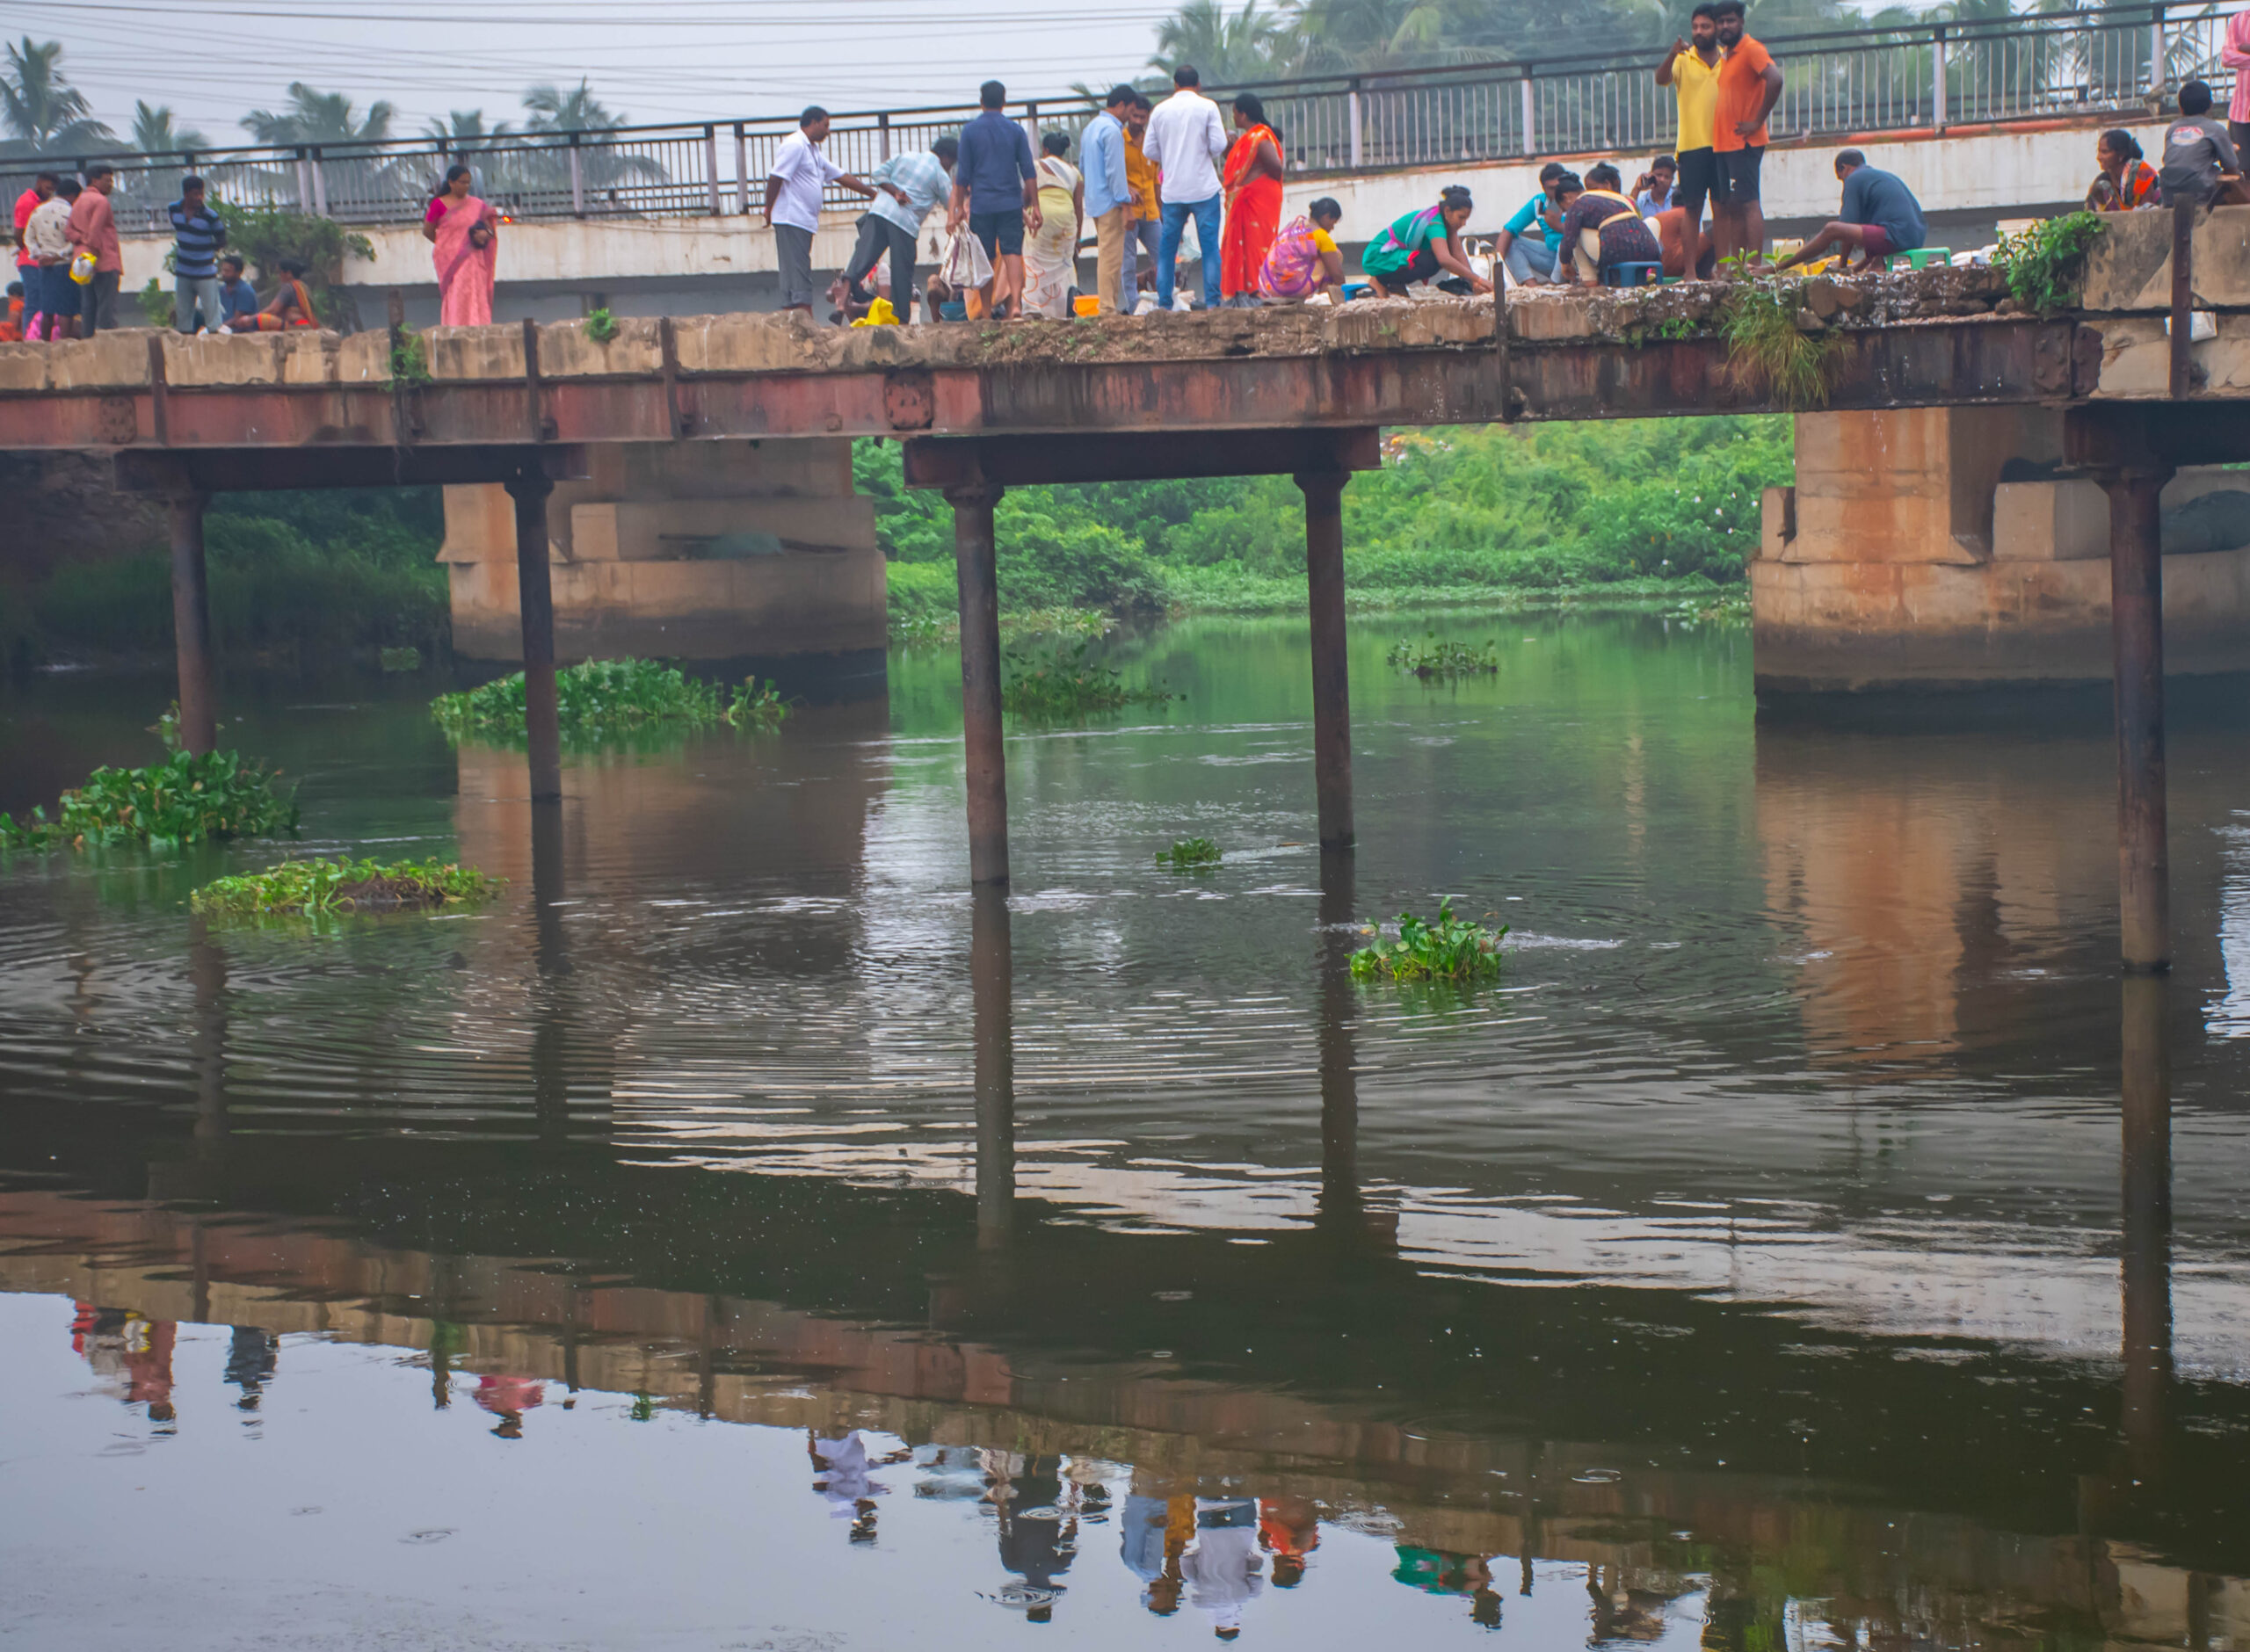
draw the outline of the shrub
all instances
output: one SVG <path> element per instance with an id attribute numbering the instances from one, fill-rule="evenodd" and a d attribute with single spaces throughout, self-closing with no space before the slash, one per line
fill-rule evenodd
<path id="1" fill-rule="evenodd" d="M 1998 260 L 2007 274 L 2012 295 L 2022 308 L 2039 313 L 2067 307 L 2075 301 L 2087 250 L 2105 228 L 2101 217 L 2094 213 L 2081 211 L 2043 221 L 2020 235 L 2003 237 L 1998 247 Z"/>

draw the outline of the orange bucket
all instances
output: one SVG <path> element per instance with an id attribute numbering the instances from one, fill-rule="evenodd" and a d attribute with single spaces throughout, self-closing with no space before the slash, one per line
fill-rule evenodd
<path id="1" fill-rule="evenodd" d="M 1100 312 L 1100 301 L 1097 295 L 1079 294 L 1074 299 L 1074 309 L 1077 315 L 1082 317 L 1096 316 Z"/>

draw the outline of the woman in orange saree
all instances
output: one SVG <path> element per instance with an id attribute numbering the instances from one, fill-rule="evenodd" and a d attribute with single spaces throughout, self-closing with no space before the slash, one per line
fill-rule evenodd
<path id="1" fill-rule="evenodd" d="M 1279 229 L 1282 192 L 1282 158 L 1279 137 L 1265 122 L 1262 101 L 1247 91 L 1233 99 L 1234 120 L 1239 134 L 1227 156 L 1223 180 L 1226 213 L 1221 246 L 1221 289 L 1224 303 L 1256 304 L 1259 279 Z"/>
<path id="2" fill-rule="evenodd" d="M 444 189 L 432 202 L 425 219 L 424 235 L 435 244 L 434 263 L 440 289 L 441 326 L 490 325 L 497 257 L 497 213 L 488 204 L 470 192 L 471 177 L 468 167 L 456 163 L 447 170 Z"/>

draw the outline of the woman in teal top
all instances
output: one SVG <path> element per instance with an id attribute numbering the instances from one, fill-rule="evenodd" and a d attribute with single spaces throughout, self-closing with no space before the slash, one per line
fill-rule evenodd
<path id="1" fill-rule="evenodd" d="M 1384 296 L 1399 296 L 1413 283 L 1429 280 L 1445 270 L 1466 282 L 1472 292 L 1489 292 L 1492 285 L 1475 272 L 1461 251 L 1457 238 L 1473 208 L 1469 189 L 1456 185 L 1444 188 L 1438 205 L 1403 215 L 1362 252 L 1362 269 Z"/>

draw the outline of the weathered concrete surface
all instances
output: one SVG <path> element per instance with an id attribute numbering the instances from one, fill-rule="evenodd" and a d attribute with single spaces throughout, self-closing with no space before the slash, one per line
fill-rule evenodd
<path id="1" fill-rule="evenodd" d="M 2167 311 L 2172 301 L 2171 256 L 2175 227 L 2169 211 L 2104 215 L 2104 233 L 2089 248 L 2080 302 L 2087 311 Z M 2250 308 L 2250 206 L 2224 206 L 2198 214 L 2192 237 L 2191 277 L 2197 308 Z"/>
<path id="2" fill-rule="evenodd" d="M 886 582 L 871 501 L 853 493 L 848 442 L 824 441 L 769 446 L 622 446 L 597 449 L 591 479 L 557 483 L 548 498 L 550 564 L 558 656 L 563 661 L 633 655 L 700 660 L 838 653 L 883 648 L 886 635 Z M 446 540 L 438 557 L 448 568 L 454 650 L 468 658 L 520 659 L 513 502 L 499 484 L 447 486 Z"/>
<path id="3" fill-rule="evenodd" d="M 2089 479 L 2054 475 L 2061 453 L 2059 414 L 2041 409 L 1928 409 L 1798 417 L 1796 485 L 1768 491 L 1760 557 L 1751 567 L 1756 679 L 1761 692 L 1847 692 L 1885 688 L 2102 681 L 2111 671 L 2108 496 Z M 2167 662 L 2171 671 L 2193 674 L 2250 670 L 2250 472 L 2184 470 L 2165 489 Z"/>

